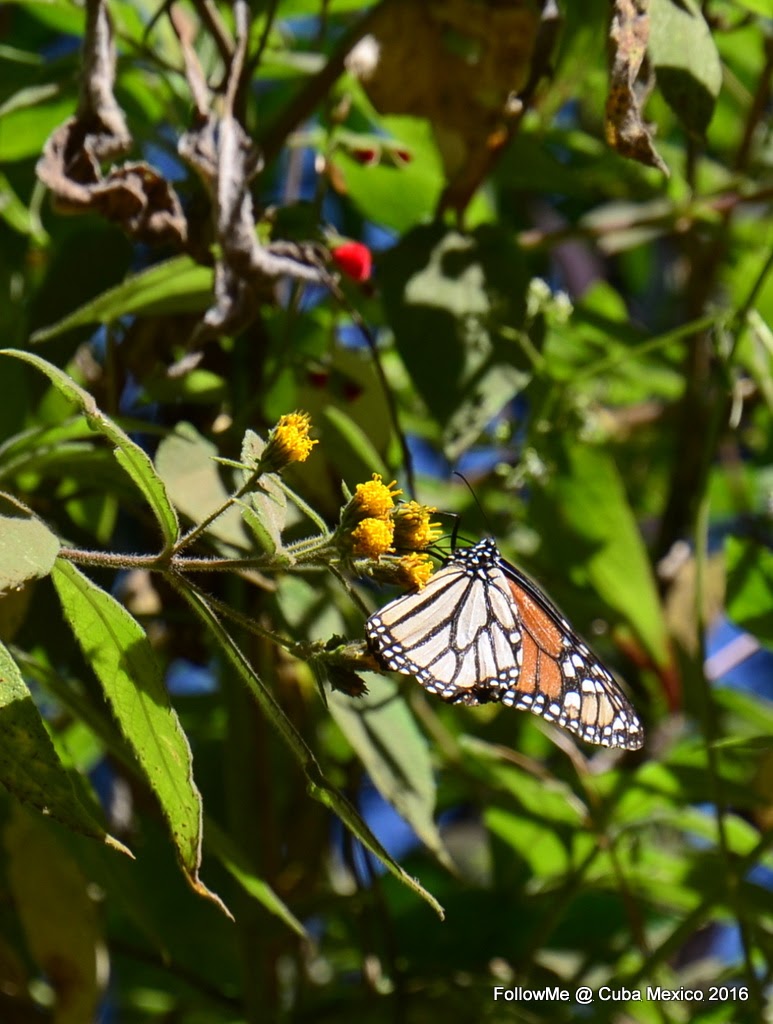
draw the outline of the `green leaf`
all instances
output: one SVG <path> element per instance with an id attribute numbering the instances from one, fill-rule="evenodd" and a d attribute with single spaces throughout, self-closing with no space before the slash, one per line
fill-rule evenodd
<path id="1" fill-rule="evenodd" d="M 6 592 L 22 586 L 26 581 L 47 576 L 50 572 L 60 548 L 59 540 L 44 523 L 20 502 L 8 495 L 0 493 L 0 597 Z"/>
<path id="2" fill-rule="evenodd" d="M 249 895 L 258 901 L 264 908 L 284 922 L 287 926 L 301 938 L 310 941 L 311 937 L 302 924 L 269 884 L 255 874 L 254 867 L 226 833 L 219 828 L 213 820 L 207 818 L 204 831 L 206 849 L 218 858 L 223 866 Z"/>
<path id="3" fill-rule="evenodd" d="M 216 903 L 227 913 L 219 898 L 208 890 L 198 878 L 201 849 L 201 799 L 192 777 L 192 758 L 187 739 L 170 704 L 158 663 L 144 631 L 124 607 L 69 563 L 60 560 L 54 568 L 53 578 L 65 616 L 100 683 L 123 736 L 135 754 L 139 768 L 157 798 L 186 877 L 195 891 Z"/>
<path id="4" fill-rule="evenodd" d="M 408 152 L 410 162 L 394 164 L 385 160 L 375 165 L 364 165 L 340 147 L 333 152 L 332 162 L 342 179 L 346 190 L 355 204 L 367 219 L 398 232 L 403 232 L 431 218 L 439 200 L 445 181 L 440 155 L 434 140 L 431 127 L 425 119 L 398 116 L 381 119 L 383 125 L 393 133 L 394 144 Z M 362 145 L 368 146 L 367 136 Z"/>
<path id="5" fill-rule="evenodd" d="M 448 867 L 451 863 L 434 820 L 436 790 L 433 770 L 426 742 L 396 685 L 390 681 L 369 674 L 367 681 L 368 694 L 356 700 L 334 690 L 329 696 L 328 704 L 333 717 L 362 762 L 378 791 L 410 825 L 427 847 Z"/>
<path id="6" fill-rule="evenodd" d="M 471 772 L 494 788 L 512 795 L 523 810 L 533 817 L 547 823 L 554 829 L 583 826 L 588 810 L 566 783 L 543 775 L 536 775 L 504 762 L 500 749 L 474 736 L 461 735 L 458 742 L 465 753 Z"/>
<path id="7" fill-rule="evenodd" d="M 398 351 L 420 395 L 443 430 L 444 447 L 449 457 L 456 457 L 473 442 L 495 414 L 528 382 L 531 368 L 519 345 L 505 339 L 504 329 L 517 332 L 523 327 L 528 279 L 523 255 L 507 232 L 486 224 L 468 236 L 435 225 L 413 230 L 385 255 L 381 263 L 385 308 L 395 335 Z"/>
<path id="8" fill-rule="evenodd" d="M 211 632 L 225 656 L 242 680 L 251 695 L 305 774 L 310 795 L 336 814 L 363 846 L 382 862 L 395 877 L 425 900 L 442 919 L 445 913 L 437 900 L 415 879 L 408 875 L 384 848 L 352 805 L 327 779 L 311 749 L 225 629 L 200 594 L 178 582 L 178 590 Z"/>
<path id="9" fill-rule="evenodd" d="M 726 713 L 725 731 L 729 737 L 744 744 L 750 739 L 761 738 L 767 743 L 770 750 L 770 738 L 773 734 L 773 701 L 752 693 L 745 693 L 735 689 L 719 686 L 713 687 L 712 694 L 713 701 Z"/>
<path id="10" fill-rule="evenodd" d="M 186 256 L 179 256 L 155 265 L 127 279 L 117 286 L 104 292 L 55 324 L 37 331 L 32 335 L 31 342 L 37 343 L 49 340 L 73 328 L 94 323 L 108 324 L 123 316 L 132 314 L 153 315 L 203 311 L 212 299 L 213 269 L 201 266 Z"/>
<path id="11" fill-rule="evenodd" d="M 19 916 L 28 948 L 42 974 L 50 980 L 55 996 L 55 1005 L 52 1018 L 58 1024 L 79 1024 L 96 1019 L 97 1007 L 107 978 L 100 965 L 106 955 L 101 911 L 90 891 L 89 880 L 49 827 L 17 806 L 13 810 L 3 833 L 8 887 Z"/>
<path id="12" fill-rule="evenodd" d="M 93 438 L 93 433 L 84 417 L 76 416 L 62 423 L 37 425 L 8 437 L 0 446 L 0 470 L 4 476 L 11 471 L 6 467 L 11 466 L 15 472 L 16 461 L 39 451 L 57 447 L 68 442 Z M 24 468 L 26 463 L 20 460 L 19 467 Z"/>
<path id="13" fill-rule="evenodd" d="M 181 422 L 176 425 L 174 432 L 160 442 L 156 457 L 156 468 L 177 508 L 196 525 L 225 503 L 229 495 L 221 479 L 217 464 L 212 460 L 218 453 L 216 446 L 206 439 L 189 423 Z M 238 507 L 232 505 L 208 527 L 207 532 L 227 544 L 242 549 L 248 546 Z"/>
<path id="14" fill-rule="evenodd" d="M 130 852 L 122 843 L 110 836 L 80 801 L 69 774 L 59 758 L 37 708 L 17 666 L 7 649 L 0 643 L 0 733 L 2 740 L 0 747 L 0 782 L 21 803 L 51 817 L 73 831 L 101 841 L 130 856 Z"/>
<path id="15" fill-rule="evenodd" d="M 315 16 L 319 13 L 318 0 L 283 0 L 282 7 L 282 17 L 287 18 L 310 16 Z M 334 0 L 332 7 L 336 14 L 348 12 L 362 12 L 364 5 L 362 0 Z"/>
<path id="16" fill-rule="evenodd" d="M 50 83 L 23 89 L 3 103 L 0 113 L 0 163 L 9 163 L 38 157 L 49 135 L 73 113 L 77 100 L 75 93 L 68 88 L 64 93 L 56 83 Z"/>
<path id="17" fill-rule="evenodd" d="M 6 176 L 0 172 L 0 217 L 14 230 L 23 235 L 27 235 L 38 245 L 43 245 L 47 243 L 48 237 L 37 216 L 32 214 L 16 194 Z"/>
<path id="18" fill-rule="evenodd" d="M 113 463 L 112 454 L 100 444 L 85 416 L 77 415 L 65 421 L 38 426 L 11 436 L 0 447 L 0 480 L 12 479 L 22 473 L 63 476 L 67 474 L 69 468 L 79 467 L 88 462 L 103 471 L 98 486 L 113 492 L 117 486 L 123 491 L 132 488 L 121 469 L 112 465 L 110 475 L 106 474 L 104 463 L 107 457 Z M 124 419 L 120 425 L 126 430 L 140 430 L 157 432 L 163 435 L 166 430 L 161 427 L 155 428 L 146 421 L 129 421 Z M 23 370 L 21 365 L 12 368 Z M 95 483 L 93 476 L 89 483 Z"/>
<path id="19" fill-rule="evenodd" d="M 737 625 L 751 633 L 768 647 L 773 647 L 773 553 L 765 546 L 752 541 L 729 537 L 725 543 L 725 554 L 727 574 L 726 606 L 728 615 Z"/>
<path id="20" fill-rule="evenodd" d="M 374 368 L 372 356 L 363 350 L 348 349 L 338 346 L 324 362 L 329 384 L 324 389 L 307 383 L 277 410 L 278 415 L 290 406 L 290 402 L 307 411 L 318 428 L 322 441 L 303 466 L 293 466 L 285 478 L 291 481 L 302 475 L 309 494 L 329 489 L 331 475 L 343 478 L 351 484 L 370 478 L 374 471 L 389 475 L 389 470 L 384 468 L 385 456 L 395 445 L 394 428 L 383 386 Z M 316 328 L 318 337 L 326 337 L 332 326 L 320 322 Z M 324 451 L 331 466 L 326 467 L 324 459 L 319 457 Z"/>
<path id="21" fill-rule="evenodd" d="M 389 478 L 389 471 L 379 453 L 364 430 L 345 412 L 337 406 L 329 405 L 322 410 L 322 430 L 325 444 L 329 446 L 334 455 L 336 465 L 345 480 L 351 483 L 370 479 L 373 473 L 379 473 L 384 478 Z"/>
<path id="22" fill-rule="evenodd" d="M 149 457 L 115 422 L 99 410 L 93 397 L 58 368 L 35 354 L 13 349 L 2 349 L 0 353 L 29 363 L 45 374 L 64 397 L 77 404 L 86 417 L 92 429 L 106 437 L 115 445 L 114 454 L 116 459 L 138 487 L 154 513 L 163 534 L 166 548 L 170 548 L 178 537 L 179 523 L 162 481 L 157 474 Z"/>
<path id="23" fill-rule="evenodd" d="M 164 369 L 143 380 L 143 391 L 146 398 L 164 403 L 179 403 L 208 404 L 225 400 L 228 395 L 228 384 L 221 376 L 206 369 L 195 369 L 179 377 L 169 377 Z"/>
<path id="24" fill-rule="evenodd" d="M 549 486 L 550 504 L 543 507 L 540 501 L 540 518 L 550 538 L 552 555 L 566 566 L 575 567 L 575 578 L 587 580 L 608 606 L 613 609 L 632 627 L 655 662 L 660 665 L 668 664 L 669 650 L 667 631 L 654 577 L 646 549 L 625 493 L 622 480 L 612 457 L 602 450 L 586 445 L 566 443 L 562 447 L 556 474 Z"/>
<path id="25" fill-rule="evenodd" d="M 447 419 L 444 431 L 444 452 L 451 461 L 455 460 L 476 443 L 485 427 L 498 415 L 511 399 L 522 391 L 532 378 L 530 373 L 504 362 L 497 362 L 480 371 L 469 383 L 459 407 Z"/>
<path id="26" fill-rule="evenodd" d="M 520 814 L 495 806 L 487 806 L 484 815 L 484 821 L 487 828 L 509 846 L 515 852 L 519 859 L 526 863 L 534 877 L 543 879 L 563 876 L 570 866 L 569 851 L 564 837 L 560 836 L 550 825 L 532 819 L 526 814 Z"/>
<path id="27" fill-rule="evenodd" d="M 765 18 L 771 18 L 773 15 L 773 3 L 769 0 L 735 0 L 736 4 L 744 8 L 753 14 L 757 14 Z"/>
<path id="28" fill-rule="evenodd" d="M 666 100 L 688 130 L 703 135 L 711 119 L 722 82 L 722 66 L 711 32 L 695 0 L 650 0 L 650 31 L 648 50 L 656 72 L 658 86 Z"/>
<path id="29" fill-rule="evenodd" d="M 25 10 L 27 14 L 58 33 L 76 36 L 83 32 L 84 22 L 84 10 L 72 6 L 65 0 L 9 0 L 9 5 L 14 4 Z"/>

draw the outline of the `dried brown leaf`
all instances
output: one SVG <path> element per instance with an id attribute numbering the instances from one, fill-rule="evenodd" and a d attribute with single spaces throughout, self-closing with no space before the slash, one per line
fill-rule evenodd
<path id="1" fill-rule="evenodd" d="M 47 141 L 37 167 L 38 178 L 53 192 L 56 206 L 61 212 L 74 213 L 94 212 L 120 225 L 133 239 L 150 242 L 184 244 L 187 234 L 187 224 L 176 192 L 160 173 L 145 162 L 126 163 L 103 176 L 101 162 L 126 154 L 131 147 L 132 139 L 113 93 L 115 74 L 115 52 L 107 9 L 101 0 L 91 0 L 87 6 L 87 23 L 84 41 L 84 66 L 78 112 L 53 132 Z"/>
<path id="2" fill-rule="evenodd" d="M 642 109 L 651 88 L 651 82 L 646 57 L 650 26 L 648 0 L 614 0 L 610 32 L 610 86 L 606 106 L 605 135 L 608 144 L 622 155 L 659 169 L 668 176 L 668 168 L 654 147 L 652 135 L 642 116 Z"/>

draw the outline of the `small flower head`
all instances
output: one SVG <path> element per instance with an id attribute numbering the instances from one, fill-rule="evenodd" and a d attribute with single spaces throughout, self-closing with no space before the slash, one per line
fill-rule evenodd
<path id="1" fill-rule="evenodd" d="M 393 513 L 393 518 L 395 525 L 395 545 L 398 549 L 423 550 L 438 540 L 442 533 L 441 524 L 431 522 L 431 516 L 438 510 L 433 507 L 421 505 L 414 501 L 408 501 L 398 506 Z"/>
<path id="2" fill-rule="evenodd" d="M 368 34 L 360 39 L 358 43 L 350 50 L 345 59 L 345 65 L 348 71 L 356 78 L 367 81 L 374 73 L 378 65 L 381 54 L 381 46 L 373 35 Z"/>
<path id="3" fill-rule="evenodd" d="M 376 560 L 391 549 L 394 536 L 394 525 L 389 519 L 369 517 L 363 519 L 351 532 L 350 536 L 353 555 Z"/>
<path id="4" fill-rule="evenodd" d="M 387 518 L 394 507 L 394 498 L 402 493 L 396 486 L 396 481 L 392 481 L 389 485 L 383 484 L 380 474 L 373 474 L 371 481 L 356 486 L 355 494 L 351 502 L 360 517 Z"/>
<path id="5" fill-rule="evenodd" d="M 319 443 L 309 437 L 311 422 L 309 414 L 304 412 L 294 412 L 281 416 L 275 427 L 270 431 L 269 438 L 260 460 L 260 467 L 263 472 L 276 472 L 293 462 L 302 462 L 307 459 L 314 445 Z"/>
<path id="6" fill-rule="evenodd" d="M 412 552 L 399 557 L 389 556 L 368 567 L 367 574 L 370 578 L 380 583 L 394 585 L 411 590 L 422 590 L 434 572 L 434 563 L 428 554 Z"/>
<path id="7" fill-rule="evenodd" d="M 428 555 L 414 552 L 403 556 L 396 562 L 397 574 L 396 582 L 409 589 L 420 590 L 426 585 L 434 571 L 434 564 Z"/>

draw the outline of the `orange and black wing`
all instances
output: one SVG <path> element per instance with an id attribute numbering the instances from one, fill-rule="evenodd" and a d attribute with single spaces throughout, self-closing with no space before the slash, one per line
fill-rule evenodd
<path id="1" fill-rule="evenodd" d="M 533 711 L 575 733 L 588 742 L 600 745 L 638 750 L 643 744 L 643 729 L 636 713 L 616 681 L 534 583 L 502 559 L 500 565 L 509 585 L 521 626 L 520 669 L 517 685 L 499 697 L 504 704 Z"/>
<path id="2" fill-rule="evenodd" d="M 494 701 L 531 711 L 570 730 L 590 743 L 636 750 L 643 744 L 643 732 L 636 714 L 618 685 L 536 585 L 503 559 L 494 542 L 488 538 L 471 547 L 458 550 L 446 566 L 434 575 L 423 590 L 398 598 L 370 617 L 365 627 L 371 649 L 387 669 L 414 676 L 429 691 L 451 701 L 473 706 Z"/>

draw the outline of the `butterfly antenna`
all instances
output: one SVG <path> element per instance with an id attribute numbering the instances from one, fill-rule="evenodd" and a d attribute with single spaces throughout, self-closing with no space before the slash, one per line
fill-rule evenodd
<path id="1" fill-rule="evenodd" d="M 431 545 L 426 550 L 430 553 L 446 562 L 450 556 L 448 552 L 440 548 L 438 544 L 444 544 L 448 540 L 451 546 L 451 554 L 456 550 L 457 536 L 461 517 L 457 512 L 437 511 L 435 514 L 442 519 L 448 519 L 453 520 L 453 527 L 451 532 L 446 531 Z"/>
<path id="2" fill-rule="evenodd" d="M 468 489 L 486 524 L 489 534 L 493 536 L 493 530 L 490 521 L 473 488 L 467 479 L 458 471 L 453 471 L 453 475 L 458 476 L 463 482 Z M 452 546 L 455 550 L 456 544 L 456 535 L 460 520 L 459 518 L 454 525 L 452 537 Z"/>

